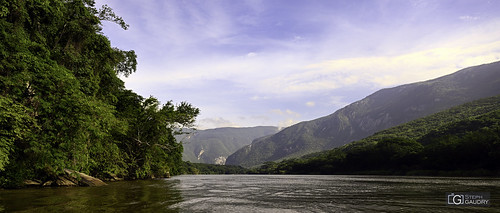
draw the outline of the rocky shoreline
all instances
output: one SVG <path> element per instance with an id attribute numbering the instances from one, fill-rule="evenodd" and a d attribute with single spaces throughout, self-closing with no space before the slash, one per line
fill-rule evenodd
<path id="1" fill-rule="evenodd" d="M 99 179 L 80 172 L 75 171 L 67 169 L 64 169 L 64 174 L 58 176 L 55 180 L 51 180 L 43 182 L 38 180 L 25 180 L 23 184 L 27 187 L 60 187 L 83 186 L 102 186 L 107 185 L 105 182 Z M 111 174 L 110 181 L 124 180 Z"/>

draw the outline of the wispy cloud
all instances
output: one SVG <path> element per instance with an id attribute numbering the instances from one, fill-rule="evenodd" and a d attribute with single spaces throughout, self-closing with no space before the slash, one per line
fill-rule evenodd
<path id="1" fill-rule="evenodd" d="M 217 117 L 215 118 L 204 118 L 198 121 L 199 125 L 200 128 L 201 126 L 201 129 L 205 129 L 207 127 L 215 128 L 224 127 L 240 127 L 237 124 L 225 119 L 221 117 Z"/>
<path id="2" fill-rule="evenodd" d="M 285 128 L 291 126 L 300 122 L 301 121 L 295 120 L 290 118 L 290 119 L 283 120 L 277 123 L 279 124 L 277 125 L 280 129 Z"/>
<path id="3" fill-rule="evenodd" d="M 297 112 L 293 111 L 289 109 L 284 110 L 278 109 L 274 109 L 270 111 L 272 112 L 271 113 L 278 115 L 280 118 L 278 122 L 277 126 L 281 128 L 287 127 L 297 123 L 300 122 L 301 114 Z"/>
<path id="4" fill-rule="evenodd" d="M 313 101 L 308 101 L 308 103 L 307 101 L 305 105 L 309 107 L 313 107 L 317 104 Z"/>
<path id="5" fill-rule="evenodd" d="M 479 45 L 469 46 L 442 47 L 394 56 L 380 56 L 352 58 L 326 61 L 318 64 L 309 65 L 309 71 L 300 74 L 295 78 L 306 79 L 313 79 L 317 76 L 326 76 L 321 79 L 328 78 L 328 82 L 335 82 L 344 86 L 348 86 L 361 83 L 367 84 L 371 84 L 376 87 L 385 87 L 394 85 L 430 79 L 450 73 L 458 69 L 476 65 L 495 61 L 500 59 L 500 40 Z M 329 85 L 321 87 L 323 81 L 312 81 L 318 83 L 318 88 L 326 89 L 331 89 Z"/>
<path id="6" fill-rule="evenodd" d="M 464 16 L 460 16 L 459 18 L 460 20 L 471 21 L 475 21 L 481 18 L 477 16 L 472 16 L 466 15 Z"/>
<path id="7" fill-rule="evenodd" d="M 430 79 L 470 66 L 500 60 L 500 14 L 500 2 L 480 3 L 429 1 L 373 1 L 361 2 L 319 1 L 194 1 L 150 1 L 108 0 L 108 4 L 131 25 L 130 30 L 124 32 L 116 26 L 106 24 L 104 32 L 116 47 L 137 50 L 139 63 L 138 72 L 125 79 L 126 86 L 145 96 L 154 95 L 162 100 L 187 101 L 202 109 L 198 124 L 203 127 L 266 125 L 287 125 L 331 113 L 340 107 L 383 87 Z M 271 109 L 280 109 L 281 114 Z"/>

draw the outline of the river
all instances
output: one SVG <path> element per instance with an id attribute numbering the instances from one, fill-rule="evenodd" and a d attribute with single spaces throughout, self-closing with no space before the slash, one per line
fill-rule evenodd
<path id="1" fill-rule="evenodd" d="M 0 190 L 0 212 L 11 212 L 15 211 L 26 212 L 372 212 L 376 211 L 394 212 L 500 212 L 500 178 L 470 178 L 424 177 L 366 176 L 321 176 L 299 175 L 184 175 L 168 179 L 114 182 L 102 187 L 40 188 L 9 190 Z M 490 192 L 490 206 L 485 207 L 453 205 L 447 205 L 447 194 L 453 192 Z"/>

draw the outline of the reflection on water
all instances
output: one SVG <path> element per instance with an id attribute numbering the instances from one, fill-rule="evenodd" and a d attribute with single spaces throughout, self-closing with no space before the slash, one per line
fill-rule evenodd
<path id="1" fill-rule="evenodd" d="M 107 186 L 97 187 L 80 187 L 58 188 L 41 188 L 14 190 L 0 190 L 0 209 L 7 212 L 14 211 L 39 212 L 137 212 L 154 209 L 158 209 L 162 212 L 178 212 L 178 209 L 168 207 L 176 203 L 182 201 L 181 194 L 174 186 L 179 183 L 179 180 L 166 181 L 162 180 L 148 180 L 146 181 L 126 181 L 111 183 Z"/>
<path id="2" fill-rule="evenodd" d="M 312 176 L 236 175 L 200 175 L 198 176 L 180 176 L 164 180 L 132 181 L 116 182 L 104 187 L 82 188 L 58 188 L 7 190 L 0 190 L 0 211 L 57 212 L 61 211 L 78 212 L 84 211 L 127 212 L 149 211 L 162 212 L 354 212 L 377 211 L 415 211 L 494 212 L 500 212 L 500 179 L 472 178 L 393 177 L 381 176 Z M 446 206 L 446 192 L 491 192 L 491 207 L 476 207 Z"/>

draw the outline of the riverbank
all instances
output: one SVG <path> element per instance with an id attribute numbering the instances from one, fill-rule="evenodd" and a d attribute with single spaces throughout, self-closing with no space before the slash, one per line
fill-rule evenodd
<path id="1" fill-rule="evenodd" d="M 55 178 L 51 180 L 44 181 L 36 180 L 24 180 L 24 187 L 63 187 L 86 186 L 102 186 L 107 185 L 105 182 L 97 178 L 87 175 L 87 174 L 68 169 L 64 169 L 64 174 L 60 175 Z"/>

